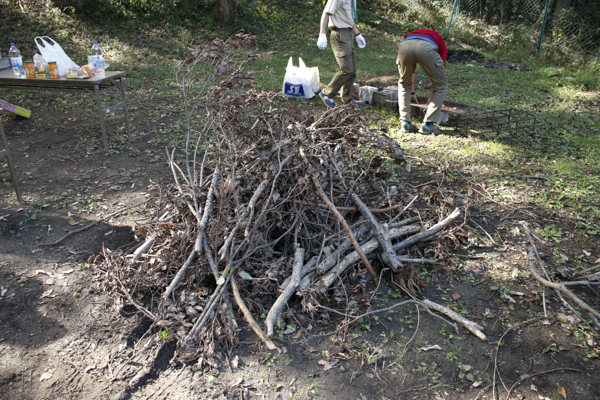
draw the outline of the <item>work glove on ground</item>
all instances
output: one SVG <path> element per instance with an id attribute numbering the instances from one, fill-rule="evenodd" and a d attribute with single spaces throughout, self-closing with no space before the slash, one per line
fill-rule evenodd
<path id="1" fill-rule="evenodd" d="M 362 49 L 366 47 L 366 42 L 362 34 L 359 34 L 355 36 L 358 47 Z"/>
<path id="2" fill-rule="evenodd" d="M 319 34 L 319 37 L 317 41 L 317 45 L 319 49 L 324 50 L 327 46 L 327 35 L 325 34 Z"/>

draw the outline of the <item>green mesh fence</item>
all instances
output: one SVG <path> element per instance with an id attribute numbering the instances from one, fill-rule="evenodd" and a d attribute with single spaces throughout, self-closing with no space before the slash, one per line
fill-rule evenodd
<path id="1" fill-rule="evenodd" d="M 467 30 L 474 20 L 494 26 L 503 27 L 514 36 L 519 35 L 532 52 L 542 56 L 558 55 L 573 56 L 600 56 L 600 0 L 440 0 L 436 1 L 418 0 L 396 0 L 407 6 L 407 14 L 428 15 L 431 23 L 444 27 L 446 35 L 453 35 Z"/>

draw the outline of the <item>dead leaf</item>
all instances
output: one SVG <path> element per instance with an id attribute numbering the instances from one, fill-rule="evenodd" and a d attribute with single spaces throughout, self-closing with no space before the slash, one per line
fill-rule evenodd
<path id="1" fill-rule="evenodd" d="M 566 399 L 567 399 L 567 394 L 564 388 L 557 384 L 557 392 L 561 395 Z"/>
<path id="2" fill-rule="evenodd" d="M 96 367 L 95 365 L 91 365 L 91 366 L 86 367 L 84 371 L 84 373 L 86 373 L 91 370 L 95 369 Z"/>
<path id="3" fill-rule="evenodd" d="M 50 289 L 42 293 L 41 298 L 50 297 L 50 296 L 53 290 L 54 289 Z M 51 297 L 55 297 L 56 296 L 51 296 Z"/>
<path id="4" fill-rule="evenodd" d="M 473 388 L 478 388 L 476 387 L 482 386 L 480 385 L 484 382 L 482 381 L 476 381 L 478 382 L 474 382 L 472 385 Z"/>
<path id="5" fill-rule="evenodd" d="M 75 271 L 73 270 L 75 269 L 68 269 L 70 270 L 63 271 L 60 273 L 67 275 L 65 274 L 69 274 Z"/>
<path id="6" fill-rule="evenodd" d="M 0 286 L 0 297 L 3 297 L 7 291 L 7 289 L 2 286 Z"/>
<path id="7" fill-rule="evenodd" d="M 536 392 L 538 391 L 537 387 L 533 384 L 531 384 L 530 389 L 531 390 Z"/>
<path id="8" fill-rule="evenodd" d="M 560 325 L 567 329 L 572 325 L 574 325 L 582 321 L 581 320 L 580 318 L 576 316 L 567 315 L 562 313 L 558 313 L 557 315 L 561 320 L 565 321 L 565 323 Z"/>
<path id="9" fill-rule="evenodd" d="M 41 382 L 42 381 L 47 380 L 52 378 L 53 374 L 54 371 L 51 369 L 49 369 L 47 370 L 41 374 L 39 381 Z"/>
<path id="10" fill-rule="evenodd" d="M 231 387 L 235 387 L 240 385 L 243 381 L 243 378 L 239 377 L 238 377 L 231 382 L 229 386 Z"/>
<path id="11" fill-rule="evenodd" d="M 374 379 L 374 375 L 370 373 L 367 373 L 366 376 L 371 379 Z"/>
<path id="12" fill-rule="evenodd" d="M 584 255 L 588 257 L 592 255 L 592 253 L 585 250 L 583 250 Z"/>
<path id="13" fill-rule="evenodd" d="M 506 294 L 505 295 L 505 300 L 506 300 L 512 303 L 516 303 L 516 302 L 510 295 Z"/>
<path id="14" fill-rule="evenodd" d="M 586 343 L 587 341 L 588 346 L 593 347 L 591 348 L 595 347 L 596 343 L 594 338 L 594 334 L 592 333 L 590 333 L 587 338 Z"/>
<path id="15" fill-rule="evenodd" d="M 323 365 L 323 371 L 327 371 L 337 364 L 340 361 L 336 359 L 334 359 L 330 361 L 322 360 L 318 361 L 319 366 L 320 365 Z"/>
<path id="16" fill-rule="evenodd" d="M 69 226 L 70 224 L 71 226 L 79 224 L 78 223 L 78 222 L 74 220 L 70 220 L 67 222 Z"/>

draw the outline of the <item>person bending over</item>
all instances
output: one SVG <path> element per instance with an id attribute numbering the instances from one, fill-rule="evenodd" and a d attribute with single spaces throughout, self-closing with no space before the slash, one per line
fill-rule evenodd
<path id="1" fill-rule="evenodd" d="M 447 92 L 448 83 L 445 68 L 447 49 L 445 42 L 436 31 L 427 29 L 419 29 L 407 34 L 399 45 L 397 61 L 399 73 L 398 94 L 400 115 L 402 123 L 401 132 L 417 132 L 417 128 L 412 124 L 411 111 L 411 99 L 418 104 L 414 83 L 416 76 L 414 72 L 418 63 L 431 80 L 431 90 L 427 101 L 428 105 L 426 114 L 423 123 L 418 131 L 422 133 L 437 133 L 440 129 L 434 124 L 439 120 L 442 106 Z"/>

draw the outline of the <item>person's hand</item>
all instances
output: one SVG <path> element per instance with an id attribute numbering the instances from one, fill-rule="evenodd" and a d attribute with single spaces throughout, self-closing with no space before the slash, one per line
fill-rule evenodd
<path id="1" fill-rule="evenodd" d="M 366 42 L 363 36 L 359 33 L 355 38 L 358 45 L 358 47 L 362 49 L 366 47 Z"/>
<path id="2" fill-rule="evenodd" d="M 415 92 L 415 94 L 411 94 L 411 103 L 418 104 L 420 104 L 418 100 L 418 98 L 416 94 Z"/>
<path id="3" fill-rule="evenodd" d="M 319 49 L 324 50 L 327 46 L 327 35 L 325 34 L 319 34 L 319 37 L 317 41 L 317 45 Z"/>

